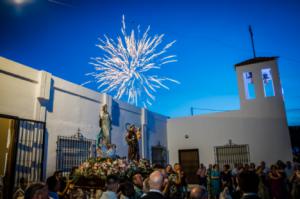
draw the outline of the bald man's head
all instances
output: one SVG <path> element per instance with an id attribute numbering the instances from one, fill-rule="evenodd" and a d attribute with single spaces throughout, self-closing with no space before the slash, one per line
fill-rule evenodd
<path id="1" fill-rule="evenodd" d="M 153 172 L 152 172 L 149 178 L 149 183 L 150 189 L 161 190 L 163 183 L 163 176 L 160 171 L 155 171 Z"/>
<path id="2" fill-rule="evenodd" d="M 207 199 L 207 196 L 205 187 L 199 186 L 201 185 L 197 185 L 193 187 L 190 192 L 190 198 L 188 199 Z"/>

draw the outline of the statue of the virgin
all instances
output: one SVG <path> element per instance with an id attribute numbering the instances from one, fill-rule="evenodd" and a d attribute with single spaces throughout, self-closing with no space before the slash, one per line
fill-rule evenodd
<path id="1" fill-rule="evenodd" d="M 107 109 L 107 104 L 106 104 L 102 106 L 102 114 L 100 116 L 99 124 L 100 128 L 100 131 L 98 135 L 97 136 L 97 147 L 99 147 L 103 142 L 103 140 L 105 140 L 104 143 L 110 144 L 110 139 L 111 123 L 111 119 Z"/>

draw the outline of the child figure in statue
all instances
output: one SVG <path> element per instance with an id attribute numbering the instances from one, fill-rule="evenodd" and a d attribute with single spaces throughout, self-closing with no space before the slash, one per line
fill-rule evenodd
<path id="1" fill-rule="evenodd" d="M 101 138 L 99 141 L 100 142 L 97 148 L 97 157 L 106 158 L 107 156 L 108 149 L 107 146 L 106 140 Z"/>
<path id="2" fill-rule="evenodd" d="M 114 144 L 109 144 L 108 147 L 107 156 L 112 159 L 113 159 L 113 160 L 117 158 L 116 149 L 116 145 Z"/>

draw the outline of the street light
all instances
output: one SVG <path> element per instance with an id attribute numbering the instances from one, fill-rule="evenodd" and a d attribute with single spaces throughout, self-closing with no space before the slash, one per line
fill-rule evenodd
<path id="1" fill-rule="evenodd" d="M 29 3 L 30 3 L 34 0 L 10 0 L 10 4 L 11 3 L 17 6 L 23 5 Z"/>

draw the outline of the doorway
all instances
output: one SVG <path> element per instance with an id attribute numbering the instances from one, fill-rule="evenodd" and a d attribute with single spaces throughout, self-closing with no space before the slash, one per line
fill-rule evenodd
<path id="1" fill-rule="evenodd" d="M 16 137 L 15 128 L 16 130 L 16 123 L 14 119 L 0 117 L 0 177 L 3 184 L 2 190 L 0 190 L 0 194 L 3 198 L 4 197 L 9 194 L 8 193 L 8 187 L 12 187 L 13 183 L 13 179 L 12 177 L 14 173 L 13 171 L 14 153 L 15 148 L 15 143 L 14 141 Z"/>
<path id="2" fill-rule="evenodd" d="M 199 167 L 199 153 L 198 149 L 185 149 L 183 150 L 179 150 L 179 162 L 186 176 L 188 184 L 198 184 L 198 179 L 196 173 Z"/>
<path id="3" fill-rule="evenodd" d="M 13 191 L 20 187 L 26 187 L 26 183 L 31 183 L 43 180 L 43 171 L 45 136 L 45 122 L 23 119 L 17 117 L 0 114 L 0 180 L 3 186 L 0 186 L 0 198 L 6 199 L 11 198 Z"/>

